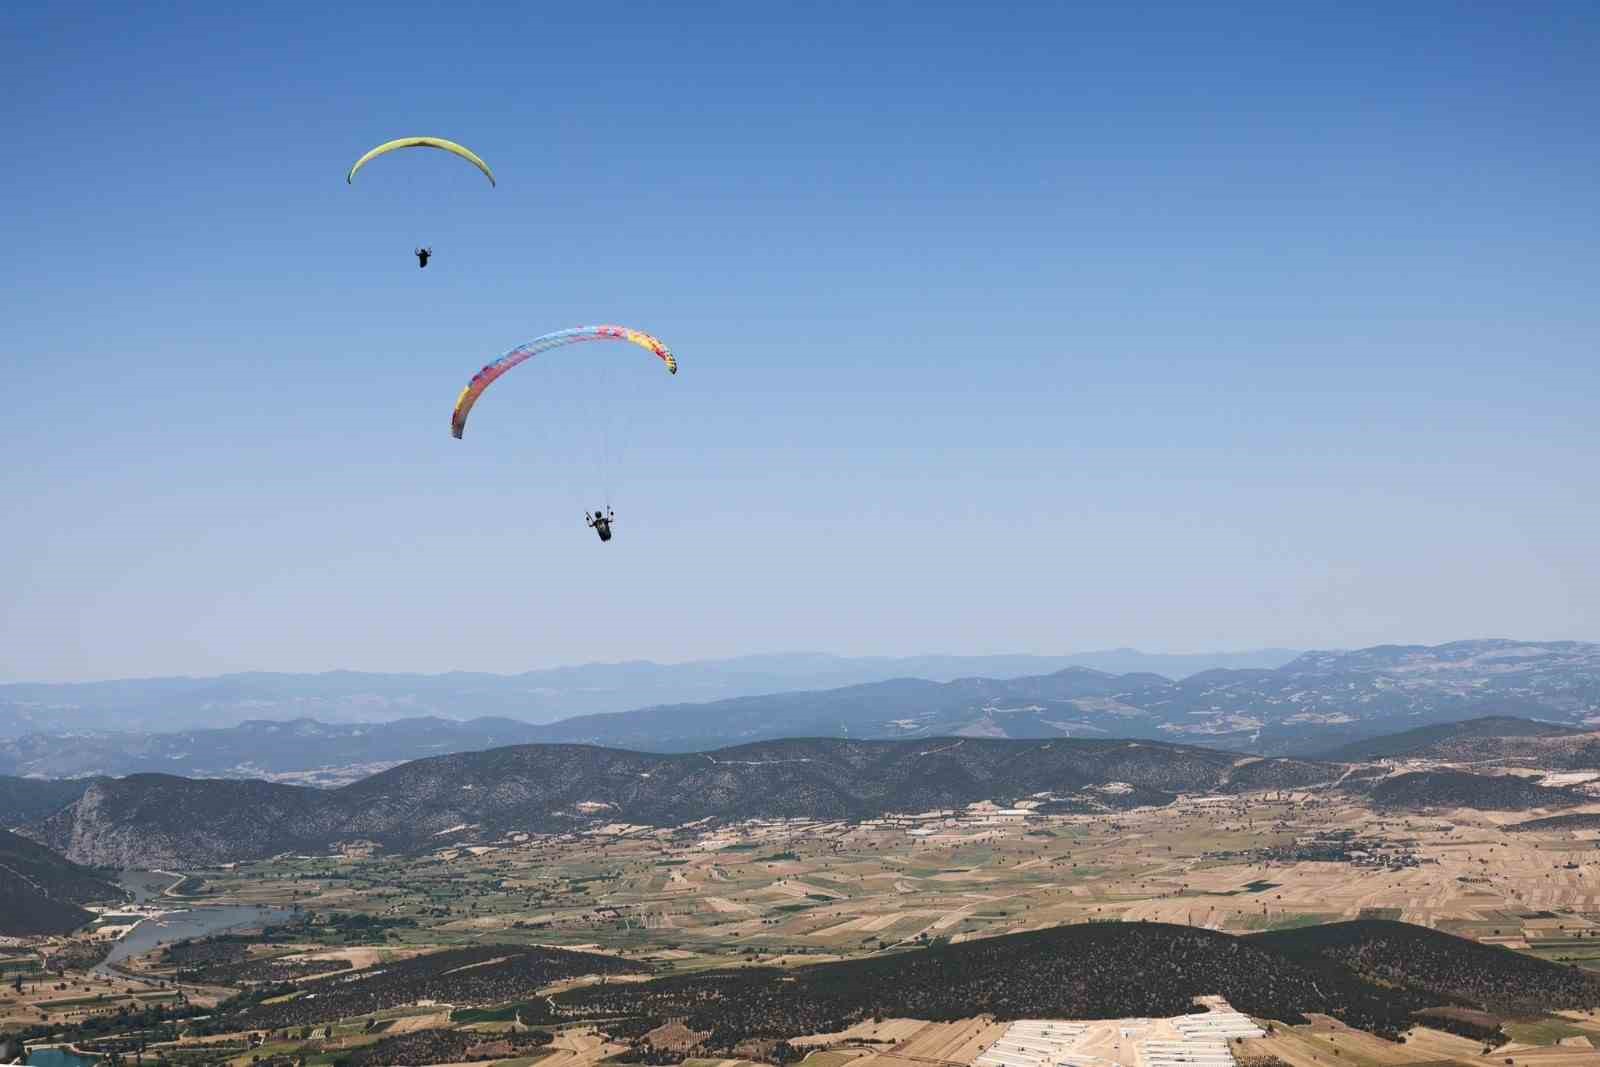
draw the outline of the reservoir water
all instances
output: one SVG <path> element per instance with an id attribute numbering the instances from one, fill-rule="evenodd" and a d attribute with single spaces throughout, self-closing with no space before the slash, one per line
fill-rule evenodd
<path id="1" fill-rule="evenodd" d="M 165 873 L 129 871 L 122 875 L 122 884 L 132 892 L 138 902 L 160 906 L 170 902 L 175 911 L 159 918 L 145 919 L 114 945 L 101 967 L 106 967 L 159 946 L 242 928 L 276 924 L 288 921 L 295 913 L 290 909 L 245 905 L 202 905 L 186 906 L 180 899 L 163 897 L 164 890 L 179 880 L 179 875 Z"/>
<path id="2" fill-rule="evenodd" d="M 122 887 L 132 893 L 135 903 L 144 904 L 162 895 L 169 888 L 181 880 L 182 875 L 161 871 L 144 871 L 128 870 L 122 872 L 119 881 Z"/>
<path id="3" fill-rule="evenodd" d="M 99 1062 L 98 1058 L 88 1057 L 75 1054 L 65 1048 L 47 1048 L 32 1050 L 23 1062 L 30 1067 L 91 1067 Z"/>
<path id="4" fill-rule="evenodd" d="M 150 950 L 158 946 L 241 928 L 287 922 L 294 914 L 289 909 L 248 906 L 197 906 L 157 918 L 144 920 L 117 942 L 104 962 L 109 965 Z"/>

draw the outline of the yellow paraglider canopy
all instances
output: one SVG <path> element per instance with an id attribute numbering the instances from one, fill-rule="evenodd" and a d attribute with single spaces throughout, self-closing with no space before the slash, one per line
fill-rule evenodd
<path id="1" fill-rule="evenodd" d="M 485 161 L 465 146 L 442 138 L 421 136 L 400 138 L 378 145 L 360 157 L 350 169 L 347 175 L 347 183 L 353 183 L 354 174 L 372 160 L 397 149 L 413 147 L 429 147 L 445 151 L 468 161 L 480 170 L 488 179 L 492 186 L 496 185 L 495 177 Z"/>

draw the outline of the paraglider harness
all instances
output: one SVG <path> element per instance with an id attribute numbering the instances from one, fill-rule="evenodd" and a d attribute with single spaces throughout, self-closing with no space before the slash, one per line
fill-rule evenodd
<path id="1" fill-rule="evenodd" d="M 413 251 L 419 260 L 419 268 L 426 268 L 429 258 L 432 253 L 431 248 L 427 248 L 419 247 Z"/>
<path id="2" fill-rule="evenodd" d="M 604 515 L 597 509 L 591 516 L 588 512 L 585 513 L 587 525 L 595 530 L 602 542 L 608 542 L 612 536 L 610 525 L 614 518 L 614 513 L 608 508 Z"/>

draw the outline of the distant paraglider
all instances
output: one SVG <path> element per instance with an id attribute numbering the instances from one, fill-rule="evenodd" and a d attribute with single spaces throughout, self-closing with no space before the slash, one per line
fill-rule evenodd
<path id="1" fill-rule="evenodd" d="M 347 174 L 347 184 L 353 184 L 354 175 L 372 160 L 401 148 L 424 147 L 437 149 L 456 156 L 470 163 L 483 173 L 493 187 L 496 183 L 495 177 L 486 162 L 471 150 L 455 142 L 435 137 L 408 137 L 389 141 L 375 147 L 360 157 L 351 167 Z M 418 259 L 420 268 L 426 268 L 432 252 L 431 248 L 418 247 L 414 252 Z"/>

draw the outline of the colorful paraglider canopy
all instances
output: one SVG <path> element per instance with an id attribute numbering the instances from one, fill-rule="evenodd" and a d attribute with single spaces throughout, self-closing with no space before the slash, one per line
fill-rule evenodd
<path id="1" fill-rule="evenodd" d="M 354 175 L 371 160 L 398 149 L 414 147 L 428 147 L 448 152 L 470 162 L 484 174 L 493 187 L 496 183 L 494 175 L 484 160 L 463 145 L 441 138 L 421 136 L 401 138 L 378 145 L 360 157 L 350 169 L 347 175 L 347 183 L 352 183 Z"/>
<path id="2" fill-rule="evenodd" d="M 540 353 L 555 348 L 588 341 L 621 340 L 640 346 L 661 359 L 670 373 L 677 374 L 677 361 L 668 348 L 656 337 L 630 328 L 613 325 L 592 325 L 559 331 L 542 336 L 511 350 L 476 373 L 458 397 L 452 416 L 452 433 L 455 438 L 462 438 L 467 417 L 482 392 L 498 378 L 514 367 Z"/>

